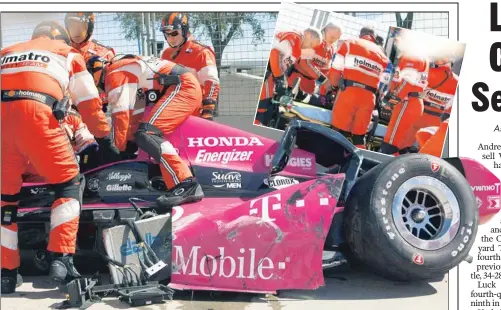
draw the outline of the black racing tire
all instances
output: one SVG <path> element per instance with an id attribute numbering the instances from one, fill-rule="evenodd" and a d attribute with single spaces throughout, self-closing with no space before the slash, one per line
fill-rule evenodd
<path id="1" fill-rule="evenodd" d="M 471 188 L 467 181 L 460 171 L 444 160 L 425 154 L 406 154 L 382 163 L 374 168 L 358 179 L 351 191 L 346 203 L 344 213 L 344 231 L 348 245 L 355 258 L 371 271 L 387 279 L 406 282 L 432 279 L 444 274 L 467 258 L 476 236 L 478 227 L 478 216 L 476 200 Z M 430 227 L 436 227 L 438 232 L 444 227 L 443 240 L 438 240 L 432 236 L 419 235 L 421 244 L 425 244 L 429 247 L 418 246 L 415 242 L 419 238 L 407 239 L 403 237 L 411 231 L 404 224 L 419 225 L 429 223 L 426 228 L 433 233 Z M 404 197 L 408 197 L 412 200 L 422 198 L 422 203 L 429 208 L 424 208 L 418 204 L 409 205 Z M 444 214 L 453 215 L 451 227 L 445 226 Z M 413 188 L 428 191 L 428 195 L 420 194 L 413 195 Z M 436 202 L 444 202 L 446 207 L 441 208 Z M 424 180 L 435 187 L 426 188 Z M 433 242 L 441 245 L 432 248 Z M 437 205 L 441 215 L 437 215 Z M 434 242 L 424 241 L 431 238 Z M 434 216 L 428 219 L 429 214 Z M 407 223 L 402 219 L 406 217 Z M 422 222 L 416 224 L 415 220 Z"/>

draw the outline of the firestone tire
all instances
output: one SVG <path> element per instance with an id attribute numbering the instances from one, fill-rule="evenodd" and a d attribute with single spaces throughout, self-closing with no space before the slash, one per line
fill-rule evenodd
<path id="1" fill-rule="evenodd" d="M 355 258 L 373 272 L 387 279 L 399 281 L 412 281 L 433 279 L 438 275 L 443 275 L 467 258 L 476 236 L 478 225 L 478 215 L 475 197 L 468 182 L 458 170 L 442 159 L 424 154 L 411 154 L 400 156 L 379 165 L 361 177 L 353 187 L 345 207 L 344 228 L 347 242 Z M 418 227 L 424 227 L 428 230 L 416 231 Z M 418 232 L 419 238 L 414 237 Z"/>

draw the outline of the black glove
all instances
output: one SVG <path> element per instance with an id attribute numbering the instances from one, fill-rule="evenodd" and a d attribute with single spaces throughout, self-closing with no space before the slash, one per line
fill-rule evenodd
<path id="1" fill-rule="evenodd" d="M 127 143 L 125 151 L 119 153 L 122 160 L 126 160 L 133 159 L 137 157 L 135 154 L 138 150 L 139 149 L 137 144 L 135 142 L 131 141 L 127 141 Z"/>
<path id="2" fill-rule="evenodd" d="M 203 107 L 203 108 L 201 116 L 202 118 L 213 121 L 213 112 L 215 109 L 217 102 L 213 99 L 205 99 L 202 101 Z"/>
<path id="3" fill-rule="evenodd" d="M 333 108 L 336 96 L 336 94 L 334 91 L 330 91 L 326 93 L 325 98 L 325 108 L 331 110 Z"/>
<path id="4" fill-rule="evenodd" d="M 322 85 L 327 79 L 327 77 L 325 75 L 321 74 L 320 75 L 317 79 L 316 82 L 317 83 L 320 85 Z"/>
<path id="5" fill-rule="evenodd" d="M 97 167 L 99 166 L 101 161 L 99 157 L 100 157 L 99 151 L 98 150 L 98 146 L 94 144 L 86 148 L 81 152 L 78 154 L 79 158 L 79 160 L 80 172 L 84 172 Z"/>
<path id="6" fill-rule="evenodd" d="M 121 159 L 120 155 L 120 151 L 118 150 L 109 136 L 101 138 L 97 138 L 95 139 L 96 141 L 99 145 L 99 152 L 102 164 L 107 164 L 113 162 L 120 161 Z"/>
<path id="7" fill-rule="evenodd" d="M 274 78 L 274 85 L 275 83 L 274 93 L 277 99 L 284 95 L 287 89 L 287 87 L 285 77 L 283 74 L 282 76 Z"/>

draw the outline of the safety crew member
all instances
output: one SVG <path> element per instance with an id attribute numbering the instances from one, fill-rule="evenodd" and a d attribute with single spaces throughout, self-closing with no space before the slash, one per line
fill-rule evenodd
<path id="1" fill-rule="evenodd" d="M 200 116 L 200 110 L 202 106 L 202 92 L 196 76 L 188 69 L 172 62 L 155 57 L 143 57 L 132 55 L 126 55 L 117 58 L 110 63 L 100 57 L 92 57 L 87 64 L 87 68 L 93 75 L 95 83 L 98 87 L 105 90 L 108 96 L 112 120 L 112 130 L 116 147 L 121 151 L 125 150 L 129 130 L 134 130 L 135 143 L 158 162 L 167 188 L 167 193 L 156 200 L 160 207 L 170 207 L 184 203 L 198 201 L 204 197 L 201 187 L 193 176 L 188 166 L 181 158 L 172 144 L 163 137 L 169 135 L 191 115 Z M 151 112 L 145 112 L 143 120 L 140 124 L 130 124 L 130 116 L 137 98 L 137 93 L 141 93 L 145 97 L 147 109 L 152 106 Z"/>
<path id="2" fill-rule="evenodd" d="M 66 102 L 63 97 L 68 91 L 90 130 L 97 137 L 104 137 L 111 132 L 102 109 L 102 104 L 91 76 L 87 71 L 83 57 L 70 47 L 70 39 L 64 27 L 56 22 L 42 22 L 35 27 L 31 40 L 5 48 L 0 52 L 2 76 L 1 83 L 2 107 L 1 137 L 2 141 L 1 167 L 2 171 L 1 190 L 1 262 L 2 294 L 13 293 L 19 283 L 17 270 L 20 265 L 20 256 L 18 246 L 16 215 L 23 175 L 29 161 L 41 175 L 54 187 L 55 199 L 51 207 L 51 225 L 47 250 L 55 255 L 49 271 L 53 280 L 65 282 L 81 277 L 73 264 L 72 256 L 75 252 L 77 235 L 82 199 L 81 195 L 85 182 L 81 174 L 71 145 L 65 133 L 60 126 L 64 110 L 61 103 Z"/>
<path id="3" fill-rule="evenodd" d="M 443 113 L 449 113 L 452 106 L 458 83 L 458 77 L 452 70 L 452 59 L 445 57 L 433 61 L 429 68 L 428 81 L 428 85 L 425 90 L 423 99 L 424 105 L 424 109 L 422 117 L 419 120 L 417 126 L 420 128 L 432 126 L 438 126 L 442 123 L 440 119 Z"/>
<path id="4" fill-rule="evenodd" d="M 296 64 L 293 67 L 292 72 L 288 78 L 288 84 L 291 88 L 297 77 L 301 78 L 300 87 L 301 91 L 296 98 L 299 100 L 305 99 L 308 94 L 313 95 L 315 91 L 317 84 L 320 85 L 319 92 L 320 96 L 325 96 L 329 85 L 327 77 L 329 72 L 331 60 L 334 54 L 334 48 L 333 44 L 339 39 L 342 34 L 342 31 L 340 26 L 331 21 L 325 25 L 322 29 L 323 40 L 321 44 L 317 45 L 314 49 L 315 54 L 311 57 L 300 57 Z"/>
<path id="5" fill-rule="evenodd" d="M 429 63 L 427 57 L 412 54 L 401 47 L 401 40 L 402 28 L 396 33 L 395 42 L 398 53 L 397 65 L 395 65 L 393 77 L 388 88 L 388 91 L 383 100 L 393 105 L 391 116 L 380 152 L 397 156 L 404 153 L 412 147 L 416 140 L 416 134 L 419 129 L 418 122 L 423 114 L 423 106 L 422 93 L 427 86 Z"/>
<path id="6" fill-rule="evenodd" d="M 93 56 L 99 56 L 108 60 L 110 60 L 115 56 L 115 52 L 112 47 L 106 46 L 96 40 L 92 39 L 95 27 L 95 14 L 93 13 L 72 12 L 65 15 L 65 26 L 70 36 L 71 42 L 71 46 L 78 50 L 82 55 L 86 61 Z M 107 99 L 101 91 L 100 95 L 103 102 L 103 106 L 105 113 L 107 110 Z"/>
<path id="7" fill-rule="evenodd" d="M 195 40 L 189 30 L 188 16 L 186 14 L 173 12 L 164 16 L 161 22 L 161 30 L 169 47 L 163 51 L 161 58 L 172 61 L 188 68 L 195 74 L 202 88 L 203 100 L 202 99 L 203 108 L 201 115 L 203 119 L 213 120 L 214 111 L 218 103 L 218 99 L 220 88 L 220 81 L 218 75 L 218 71 L 215 52 L 209 47 Z"/>
<path id="8" fill-rule="evenodd" d="M 115 56 L 115 52 L 112 47 L 106 46 L 92 38 L 95 26 L 95 13 L 90 13 L 73 12 L 65 14 L 65 26 L 70 36 L 71 42 L 71 46 L 78 50 L 84 57 L 86 62 L 90 57 L 97 56 L 110 60 Z"/>
<path id="9" fill-rule="evenodd" d="M 301 56 L 304 49 L 313 49 L 323 41 L 323 36 L 319 29 L 314 27 L 310 27 L 302 31 L 286 31 L 275 34 L 275 39 L 271 50 L 267 69 L 264 80 L 256 113 L 254 124 L 267 126 L 273 115 L 272 101 L 273 97 L 278 98 L 284 94 L 287 88 L 286 73 L 288 69 L 298 61 Z"/>
<path id="10" fill-rule="evenodd" d="M 375 30 L 370 27 L 363 27 L 360 32 L 359 38 L 345 41 L 339 48 L 334 59 L 329 77 L 333 86 L 339 85 L 339 91 L 336 98 L 332 112 L 332 124 L 333 128 L 352 140 L 353 144 L 360 148 L 365 148 L 365 136 L 368 130 L 374 109 L 378 84 L 384 71 L 388 64 L 389 60 L 376 43 L 376 37 Z"/>

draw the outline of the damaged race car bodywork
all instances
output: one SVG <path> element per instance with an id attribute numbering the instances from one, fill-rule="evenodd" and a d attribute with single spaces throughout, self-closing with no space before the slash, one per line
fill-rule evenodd
<path id="1" fill-rule="evenodd" d="M 322 270 L 339 265 L 339 257 L 325 253 L 344 253 L 348 259 L 360 261 L 379 274 L 388 278 L 407 281 L 425 278 L 446 272 L 467 258 L 479 224 L 499 211 L 499 203 L 492 205 L 492 196 L 500 192 L 484 191 L 500 181 L 476 161 L 460 158 L 444 160 L 419 153 L 395 158 L 359 150 L 340 134 L 322 125 L 292 120 L 280 142 L 192 116 L 168 137 L 204 188 L 205 197 L 202 201 L 174 207 L 170 210 L 154 210 L 158 213 L 171 213 L 172 237 L 147 239 L 168 249 L 165 261 L 171 269 L 169 284 L 172 288 L 256 292 L 273 292 L 284 289 L 315 289 L 324 284 Z M 136 159 L 99 167 L 85 172 L 86 180 L 78 244 L 82 255 L 95 248 L 102 250 L 102 226 L 113 226 L 116 219 L 137 219 L 137 214 L 128 202 L 131 197 L 152 201 L 162 193 L 164 186 L 157 164 L 142 153 Z M 44 251 L 53 193 L 48 185 L 25 183 L 18 215 L 20 245 L 21 251 Z M 140 250 L 127 240 L 119 247 L 123 257 Z M 154 209 L 151 203 L 137 204 L 145 210 Z M 387 270 L 388 263 L 394 266 L 392 271 Z"/>

